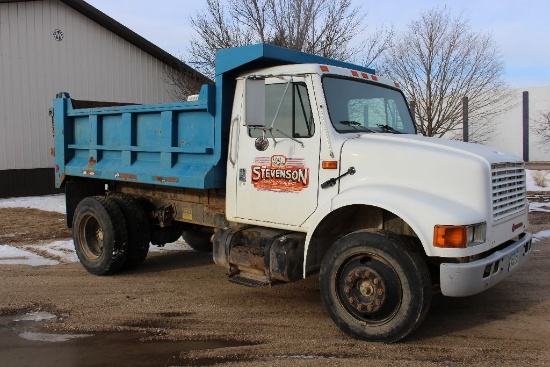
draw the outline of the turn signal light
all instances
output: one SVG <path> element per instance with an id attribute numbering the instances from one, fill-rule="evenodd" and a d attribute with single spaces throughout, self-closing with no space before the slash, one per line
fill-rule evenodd
<path id="1" fill-rule="evenodd" d="M 337 169 L 338 167 L 338 162 L 336 161 L 322 161 L 322 168 L 325 169 Z"/>
<path id="2" fill-rule="evenodd" d="M 467 245 L 467 226 L 458 226 L 436 225 L 434 228 L 434 247 L 451 248 L 465 248 Z"/>

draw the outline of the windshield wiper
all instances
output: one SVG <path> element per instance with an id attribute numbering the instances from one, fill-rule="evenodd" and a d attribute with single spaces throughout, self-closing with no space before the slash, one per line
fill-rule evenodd
<path id="1" fill-rule="evenodd" d="M 358 131 L 363 131 L 375 133 L 377 132 L 364 126 L 359 123 L 360 122 L 354 121 L 349 121 L 345 120 L 338 123 L 340 123 L 351 127 Z"/>
<path id="2" fill-rule="evenodd" d="M 388 125 L 377 124 L 378 127 L 382 129 L 382 130 L 386 132 L 390 132 L 396 134 L 402 134 L 402 132 L 397 130 L 392 127 Z"/>

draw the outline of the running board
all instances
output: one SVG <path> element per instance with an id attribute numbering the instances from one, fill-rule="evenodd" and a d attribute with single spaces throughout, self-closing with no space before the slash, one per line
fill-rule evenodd
<path id="1" fill-rule="evenodd" d="M 249 287 L 258 288 L 269 286 L 273 283 L 267 280 L 254 279 L 239 275 L 233 275 L 228 278 L 229 282 Z"/>

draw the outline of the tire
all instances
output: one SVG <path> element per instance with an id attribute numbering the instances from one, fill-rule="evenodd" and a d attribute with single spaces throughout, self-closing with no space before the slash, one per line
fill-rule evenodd
<path id="1" fill-rule="evenodd" d="M 192 248 L 196 251 L 201 252 L 212 252 L 212 245 L 211 238 L 213 234 L 213 229 L 197 227 L 192 229 L 187 229 L 183 232 L 181 236 L 186 243 Z"/>
<path id="2" fill-rule="evenodd" d="M 336 242 L 328 251 L 321 266 L 320 279 L 321 296 L 326 310 L 334 322 L 347 334 L 357 339 L 389 343 L 396 342 L 406 337 L 420 325 L 428 312 L 432 298 L 430 275 L 427 267 L 420 255 L 409 250 L 407 245 L 397 236 L 386 232 L 361 230 L 347 235 Z"/>
<path id="3" fill-rule="evenodd" d="M 76 253 L 80 261 L 86 270 L 95 275 L 105 275 L 117 272 L 124 264 L 127 256 L 128 238 L 125 219 L 119 207 L 112 199 L 102 196 L 95 196 L 83 199 L 76 208 L 73 220 L 73 237 Z"/>
<path id="4" fill-rule="evenodd" d="M 145 261 L 149 250 L 150 241 L 149 222 L 147 214 L 141 204 L 131 196 L 120 194 L 115 194 L 108 197 L 117 203 L 122 212 L 126 222 L 129 242 L 126 261 L 122 268 L 126 271 L 137 267 Z"/>

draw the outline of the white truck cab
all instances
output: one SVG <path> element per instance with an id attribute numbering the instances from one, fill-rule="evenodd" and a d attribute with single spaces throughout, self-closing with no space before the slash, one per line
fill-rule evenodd
<path id="1" fill-rule="evenodd" d="M 525 232 L 528 225 L 524 162 L 517 157 L 484 146 L 417 135 L 407 104 L 398 84 L 368 73 L 323 64 L 301 64 L 274 67 L 243 74 L 237 80 L 231 127 L 227 171 L 227 216 L 230 221 L 305 233 L 303 276 L 319 271 L 325 288 L 336 295 L 323 297 L 329 314 L 342 326 L 343 313 L 352 319 L 341 328 L 355 336 L 364 338 L 363 324 L 385 324 L 397 308 L 376 308 L 377 301 L 387 305 L 387 301 L 372 296 L 372 292 L 388 292 L 392 282 L 403 283 L 395 264 L 382 258 L 369 265 L 375 250 L 369 249 L 364 255 L 339 256 L 347 247 L 368 246 L 369 241 L 397 241 L 399 250 L 413 252 L 433 283 L 438 284 L 443 295 L 456 297 L 469 296 L 485 290 L 510 274 L 528 259 L 531 248 L 531 235 Z M 376 286 L 374 280 L 364 275 L 364 271 L 374 273 L 381 283 L 388 278 L 384 286 Z M 361 274 L 348 283 L 338 280 L 356 273 Z M 345 246 L 341 245 L 351 234 L 357 237 Z M 357 311 L 358 307 L 366 310 L 370 307 L 377 312 Z M 421 307 L 417 312 L 417 319 L 424 311 Z"/>

